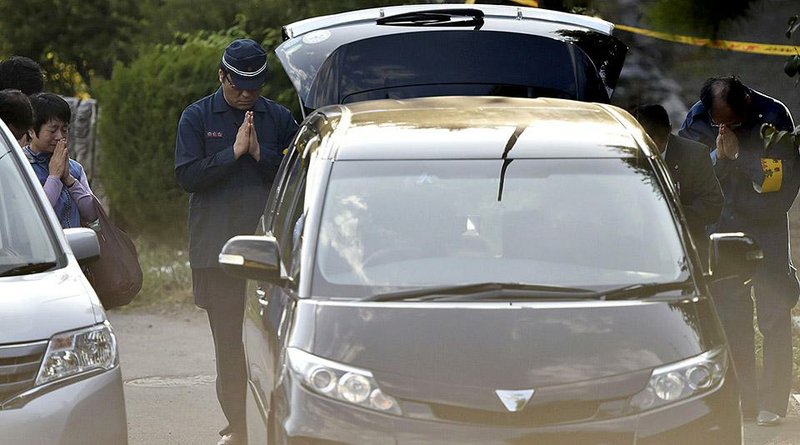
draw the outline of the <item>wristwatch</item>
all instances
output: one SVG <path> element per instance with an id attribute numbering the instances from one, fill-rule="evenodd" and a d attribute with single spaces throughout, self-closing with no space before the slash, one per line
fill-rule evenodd
<path id="1" fill-rule="evenodd" d="M 737 151 L 733 156 L 733 160 L 737 160 L 739 156 L 739 152 Z"/>

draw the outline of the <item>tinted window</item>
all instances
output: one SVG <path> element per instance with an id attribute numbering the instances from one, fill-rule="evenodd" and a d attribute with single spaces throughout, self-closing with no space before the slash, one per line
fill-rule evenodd
<path id="1" fill-rule="evenodd" d="M 394 288 L 478 282 L 514 282 L 598 289 L 635 283 L 676 281 L 688 273 L 681 243 L 672 218 L 653 172 L 631 159 L 513 160 L 504 169 L 502 160 L 357 161 L 335 162 L 326 194 L 316 253 L 316 270 L 312 286 L 314 296 L 356 297 Z"/>
<path id="2" fill-rule="evenodd" d="M 289 271 L 293 276 L 298 272 L 299 262 L 299 249 L 302 244 L 305 216 L 305 180 L 307 172 L 309 153 L 319 145 L 320 139 L 317 129 L 314 125 L 316 118 L 312 118 L 301 130 L 287 164 L 283 166 L 286 179 L 279 191 L 278 200 L 275 211 L 274 224 L 271 230 L 280 245 L 281 256 Z"/>
<path id="3" fill-rule="evenodd" d="M 447 94 L 466 95 L 502 95 L 507 91 L 512 96 L 534 97 L 545 96 L 607 102 L 608 96 L 598 89 L 600 81 L 593 64 L 581 49 L 569 43 L 541 36 L 489 31 L 412 32 L 370 38 L 350 43 L 335 50 L 322 65 L 317 72 L 304 103 L 309 108 L 317 108 L 324 105 L 376 98 L 369 95 L 374 92 L 384 99 L 387 93 L 402 91 L 401 97 L 416 97 L 429 95 L 439 87 L 448 88 Z M 583 71 L 579 77 L 577 70 Z"/>
<path id="4" fill-rule="evenodd" d="M 57 258 L 50 236 L 43 220 L 43 215 L 37 207 L 31 195 L 32 191 L 23 179 L 22 166 L 15 162 L 13 153 L 7 151 L 7 147 L 0 143 L 0 273 L 31 263 L 55 262 Z"/>

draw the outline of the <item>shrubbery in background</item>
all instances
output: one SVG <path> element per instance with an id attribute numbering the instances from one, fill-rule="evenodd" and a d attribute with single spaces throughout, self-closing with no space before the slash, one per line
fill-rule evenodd
<path id="1" fill-rule="evenodd" d="M 243 35 L 241 31 L 235 29 L 222 33 L 200 34 L 184 39 L 179 43 L 165 45 L 155 44 L 144 50 L 129 66 L 119 64 L 115 66 L 111 79 L 98 84 L 96 88 L 98 102 L 101 103 L 99 125 L 99 142 L 102 147 L 100 162 L 101 181 L 110 200 L 111 212 L 118 221 L 134 233 L 159 241 L 173 241 L 178 246 L 185 240 L 186 196 L 178 187 L 173 171 L 176 128 L 181 112 L 187 105 L 214 91 L 219 85 L 216 70 L 222 50 L 229 41 Z"/>
<path id="2" fill-rule="evenodd" d="M 143 273 L 143 285 L 141 290 L 130 305 L 115 309 L 122 311 L 155 304 L 163 309 L 176 308 L 193 303 L 191 273 L 189 263 L 188 252 L 184 249 L 178 249 L 160 244 L 150 242 L 140 238 L 135 241 L 139 254 L 139 260 Z"/>

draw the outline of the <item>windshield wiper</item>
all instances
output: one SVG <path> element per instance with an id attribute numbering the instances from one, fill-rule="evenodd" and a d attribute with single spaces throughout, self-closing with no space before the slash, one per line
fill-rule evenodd
<path id="1" fill-rule="evenodd" d="M 13 267 L 12 268 L 0 271 L 0 277 L 9 276 L 24 275 L 36 273 L 46 271 L 56 266 L 57 262 L 40 262 L 36 263 L 30 263 Z"/>
<path id="2" fill-rule="evenodd" d="M 691 280 L 679 282 L 643 283 L 639 283 L 609 290 L 596 292 L 595 296 L 599 299 L 608 301 L 615 300 L 633 299 L 647 297 L 660 293 L 672 290 L 686 289 L 692 286 Z"/>
<path id="3" fill-rule="evenodd" d="M 377 25 L 408 26 L 429 26 L 452 27 L 460 27 L 475 26 L 475 30 L 480 29 L 484 22 L 483 17 L 483 11 L 475 9 L 464 8 L 460 9 L 446 9 L 427 11 L 419 11 L 394 15 L 377 19 Z"/>
<path id="4" fill-rule="evenodd" d="M 360 301 L 398 301 L 415 299 L 422 300 L 442 299 L 441 296 L 450 296 L 443 299 L 452 299 L 452 296 L 459 296 L 490 292 L 507 291 L 523 291 L 528 298 L 532 292 L 537 295 L 548 294 L 569 294 L 578 296 L 593 295 L 596 291 L 585 289 L 546 285 L 511 283 L 485 282 L 451 286 L 436 286 L 376 294 L 365 298 Z"/>

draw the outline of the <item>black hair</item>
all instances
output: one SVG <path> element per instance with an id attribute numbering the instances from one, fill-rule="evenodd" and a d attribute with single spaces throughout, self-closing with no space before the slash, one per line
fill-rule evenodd
<path id="1" fill-rule="evenodd" d="M 632 111 L 632 114 L 639 122 L 648 134 L 652 137 L 656 136 L 663 137 L 667 137 L 671 130 L 671 125 L 667 111 L 659 104 L 643 104 L 635 107 Z"/>
<path id="2" fill-rule="evenodd" d="M 33 126 L 34 118 L 34 112 L 29 98 L 22 91 L 15 89 L 5 89 L 0 91 L 0 119 L 4 121 L 18 140 Z"/>
<path id="3" fill-rule="evenodd" d="M 29 96 L 43 91 L 44 87 L 44 74 L 40 65 L 32 59 L 22 56 L 13 56 L 0 62 L 0 90 L 5 89 L 17 89 Z"/>
<path id="4" fill-rule="evenodd" d="M 30 101 L 34 111 L 35 116 L 33 128 L 37 136 L 43 125 L 55 119 L 59 120 L 66 124 L 71 123 L 71 110 L 68 103 L 62 98 L 56 94 L 47 92 L 30 95 Z"/>
<path id="5" fill-rule="evenodd" d="M 722 101 L 730 107 L 732 111 L 738 114 L 745 114 L 748 104 L 749 88 L 746 87 L 736 75 L 725 75 L 727 76 L 708 78 L 701 89 L 700 95 L 700 99 L 706 110 L 710 113 L 715 98 Z"/>

